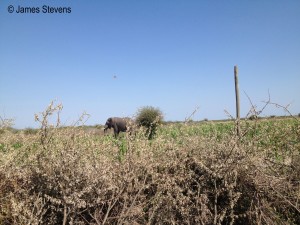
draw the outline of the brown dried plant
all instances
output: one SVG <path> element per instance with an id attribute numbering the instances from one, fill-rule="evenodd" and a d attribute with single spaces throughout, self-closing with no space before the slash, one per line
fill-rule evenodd
<path id="1" fill-rule="evenodd" d="M 242 120 L 240 124 L 242 135 L 236 138 L 235 121 L 217 122 L 191 123 L 187 126 L 182 123 L 159 125 L 155 139 L 149 140 L 144 134 L 145 128 L 137 128 L 134 135 L 123 134 L 118 140 L 108 135 L 103 135 L 87 132 L 83 126 L 89 115 L 85 114 L 73 126 L 65 127 L 60 125 L 60 115 L 63 105 L 51 103 L 45 111 L 35 118 L 40 124 L 39 132 L 27 134 L 22 131 L 15 133 L 6 130 L 0 134 L 0 224 L 247 224 L 300 224 L 300 126 L 299 121 L 293 118 L 278 119 Z M 49 123 L 51 114 L 57 116 L 54 124 Z"/>

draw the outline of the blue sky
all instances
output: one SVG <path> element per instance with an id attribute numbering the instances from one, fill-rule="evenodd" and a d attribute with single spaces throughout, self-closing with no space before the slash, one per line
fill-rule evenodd
<path id="1" fill-rule="evenodd" d="M 74 123 L 84 110 L 91 115 L 87 125 L 104 124 L 109 116 L 133 116 L 141 106 L 150 106 L 159 107 L 163 112 L 166 120 L 183 120 L 199 107 L 193 119 L 198 120 L 227 118 L 224 108 L 235 117 L 235 98 L 233 72 L 234 65 L 238 65 L 241 102 L 241 116 L 245 116 L 251 107 L 245 92 L 260 109 L 263 105 L 262 101 L 267 100 L 269 90 L 272 101 L 282 105 L 292 104 L 288 109 L 294 114 L 300 113 L 300 0 L 232 1 L 198 1 L 168 0 L 158 1 L 134 0 L 120 1 L 46 0 L 35 1 L 25 0 L 14 1 L 2 0 L 0 4 L 0 116 L 15 119 L 15 128 L 38 127 L 33 114 L 43 111 L 52 100 L 63 103 L 62 122 L 67 125 Z M 17 10 L 18 6 L 39 8 L 39 13 L 8 13 L 8 8 L 11 4 Z M 54 7 L 71 7 L 71 13 L 43 13 L 43 5 Z M 285 111 L 270 105 L 263 113 L 264 116 L 273 115 L 285 115 Z"/>

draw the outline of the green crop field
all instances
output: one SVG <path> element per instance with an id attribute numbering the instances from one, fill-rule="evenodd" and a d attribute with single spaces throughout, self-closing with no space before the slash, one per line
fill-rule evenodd
<path id="1" fill-rule="evenodd" d="M 83 126 L 65 127 L 49 126 L 46 115 L 41 122 L 41 130 L 28 129 L 17 131 L 4 128 L 0 130 L 0 224 L 300 224 L 300 123 L 298 118 L 274 118 L 240 121 L 240 136 L 236 135 L 236 121 L 211 121 L 180 123 L 169 123 L 160 125 L 154 138 L 148 141 L 143 128 L 136 128 L 134 134 L 123 133 L 116 139 L 110 134 L 104 135 L 100 127 L 88 128 Z"/>

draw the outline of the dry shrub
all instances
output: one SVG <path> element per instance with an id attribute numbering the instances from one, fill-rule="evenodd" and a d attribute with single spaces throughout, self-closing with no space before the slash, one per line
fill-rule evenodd
<path id="1" fill-rule="evenodd" d="M 300 194 L 300 169 L 299 121 L 294 119 L 270 122 L 269 120 L 244 121 L 241 125 L 242 134 L 240 138 L 236 137 L 234 123 L 217 123 L 164 125 L 158 128 L 157 137 L 150 141 L 145 137 L 143 127 L 134 136 L 124 135 L 117 140 L 110 136 L 101 136 L 86 132 L 82 127 L 72 126 L 65 128 L 59 126 L 59 122 L 52 125 L 48 122 L 50 116 L 56 115 L 57 121 L 62 107 L 51 104 L 37 119 L 41 124 L 41 130 L 36 134 L 13 134 L 5 131 L 0 137 L 0 220 L 0 224 L 300 224 L 299 202 Z M 79 125 L 85 122 L 84 115 L 79 121 Z"/>

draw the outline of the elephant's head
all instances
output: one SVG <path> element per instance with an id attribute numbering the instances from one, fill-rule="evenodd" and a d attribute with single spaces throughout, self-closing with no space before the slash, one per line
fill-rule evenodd
<path id="1" fill-rule="evenodd" d="M 107 129 L 111 129 L 113 125 L 113 119 L 112 118 L 108 118 L 105 124 L 104 129 L 104 131 L 105 133 Z"/>

